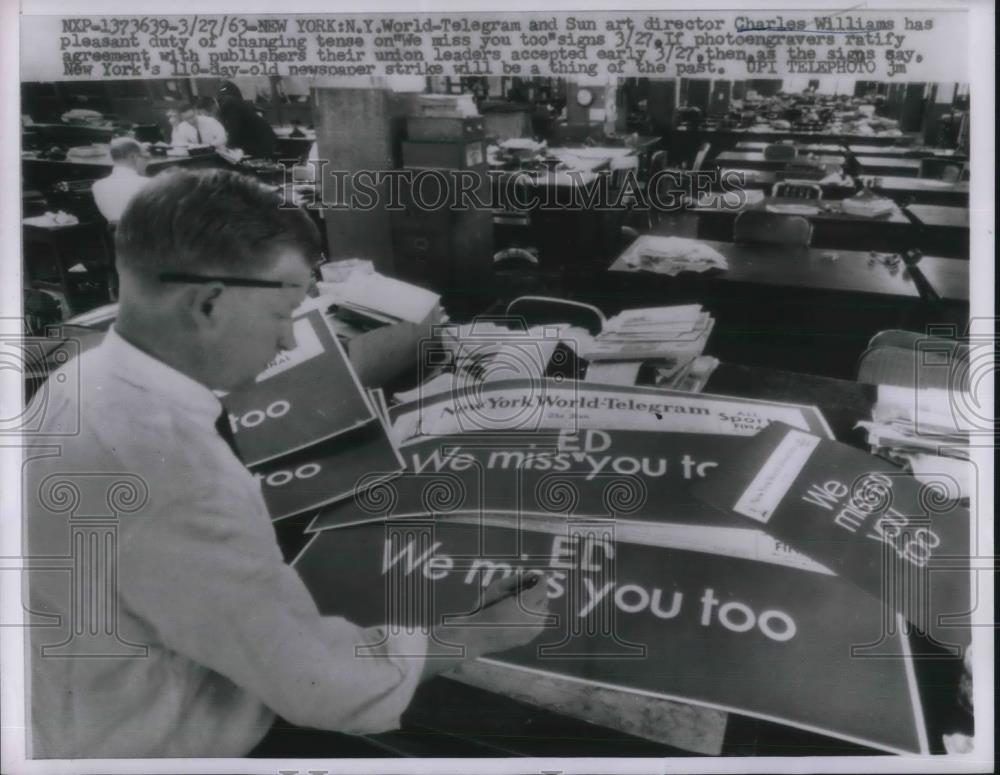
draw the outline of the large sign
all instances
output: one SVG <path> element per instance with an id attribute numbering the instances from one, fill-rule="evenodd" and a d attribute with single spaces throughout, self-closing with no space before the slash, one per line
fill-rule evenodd
<path id="1" fill-rule="evenodd" d="M 293 323 L 297 345 L 295 349 L 280 353 L 251 387 L 225 395 L 223 399 L 240 455 L 246 465 L 253 466 L 307 447 L 372 422 L 375 414 L 339 342 L 320 311 L 314 309 L 299 317 Z"/>
<path id="2" fill-rule="evenodd" d="M 324 615 L 344 616 L 365 626 L 389 623 L 391 629 L 439 627 L 439 641 L 448 644 L 448 632 L 481 604 L 481 590 L 497 577 L 529 569 L 548 569 L 547 591 L 552 615 L 536 642 L 489 658 L 510 668 L 720 708 L 778 721 L 889 751 L 927 753 L 927 742 L 912 667 L 899 627 L 886 637 L 881 605 L 856 587 L 774 541 L 761 545 L 759 531 L 687 526 L 640 536 L 637 527 L 606 520 L 555 522 L 516 529 L 506 520 L 448 518 L 435 520 L 392 522 L 319 532 L 294 563 Z"/>

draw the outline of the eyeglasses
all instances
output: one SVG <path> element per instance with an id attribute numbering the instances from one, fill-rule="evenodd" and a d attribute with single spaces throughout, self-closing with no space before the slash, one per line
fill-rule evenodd
<path id="1" fill-rule="evenodd" d="M 175 283 L 193 283 L 197 284 L 218 283 L 226 286 L 262 288 L 294 288 L 301 289 L 306 287 L 305 285 L 281 281 L 227 276 L 207 275 L 176 273 L 160 273 L 159 278 L 160 282 Z"/>

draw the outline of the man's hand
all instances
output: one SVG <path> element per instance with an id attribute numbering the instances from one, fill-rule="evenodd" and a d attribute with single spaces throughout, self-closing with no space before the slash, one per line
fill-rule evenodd
<path id="1" fill-rule="evenodd" d="M 459 619 L 449 619 L 447 624 L 439 624 L 433 627 L 424 674 L 424 678 L 455 666 L 457 662 L 473 659 L 485 654 L 505 651 L 529 643 L 537 638 L 548 621 L 549 600 L 548 595 L 548 574 L 535 572 L 530 574 L 514 575 L 496 580 L 484 590 L 481 605 L 475 612 Z M 434 655 L 437 653 L 454 654 L 454 645 L 463 646 L 464 656 L 451 659 Z M 527 580 L 533 577 L 537 579 L 530 588 L 524 588 Z"/>

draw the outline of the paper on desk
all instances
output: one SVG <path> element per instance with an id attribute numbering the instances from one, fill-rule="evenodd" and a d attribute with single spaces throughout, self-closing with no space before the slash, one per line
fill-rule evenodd
<path id="1" fill-rule="evenodd" d="M 922 433 L 938 430 L 947 433 L 963 434 L 978 430 L 977 425 L 966 417 L 961 407 L 973 405 L 971 393 L 957 389 L 925 388 L 917 389 L 891 385 L 879 385 L 873 419 L 883 422 L 899 419 L 912 423 Z"/>
<path id="2" fill-rule="evenodd" d="M 410 322 L 419 324 L 425 321 L 440 301 L 439 295 L 417 286 L 376 273 L 368 274 L 353 273 L 340 290 L 341 302 L 357 307 L 370 309 L 376 312 Z"/>
<path id="3" fill-rule="evenodd" d="M 638 374 L 643 362 L 639 361 L 622 361 L 600 362 L 591 363 L 587 369 L 585 381 L 610 385 L 634 385 Z"/>
<path id="4" fill-rule="evenodd" d="M 645 237 L 634 243 L 624 258 L 624 263 L 628 266 L 673 276 L 685 271 L 702 272 L 715 268 L 728 269 L 727 259 L 712 247 L 694 239 L 675 237 Z"/>

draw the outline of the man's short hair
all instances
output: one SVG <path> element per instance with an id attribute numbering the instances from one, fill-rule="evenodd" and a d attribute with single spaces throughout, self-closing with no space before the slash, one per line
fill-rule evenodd
<path id="1" fill-rule="evenodd" d="M 216 101 L 211 97 L 200 97 L 194 104 L 196 109 L 208 112 L 212 112 L 215 108 Z"/>
<path id="2" fill-rule="evenodd" d="M 195 104 L 190 102 L 182 103 L 178 108 L 179 114 L 183 114 L 187 112 L 191 112 L 195 111 Z"/>
<path id="3" fill-rule="evenodd" d="M 131 137 L 114 137 L 110 143 L 110 156 L 113 163 L 123 161 L 143 154 L 143 149 L 140 143 Z"/>
<path id="4" fill-rule="evenodd" d="M 115 237 L 117 261 L 120 268 L 151 282 L 160 272 L 211 273 L 252 276 L 268 270 L 282 249 L 297 249 L 311 265 L 319 260 L 321 249 L 318 228 L 300 208 L 286 206 L 279 195 L 261 185 L 255 178 L 226 170 L 194 170 L 173 169 L 161 173 L 131 199 L 119 222 Z"/>

